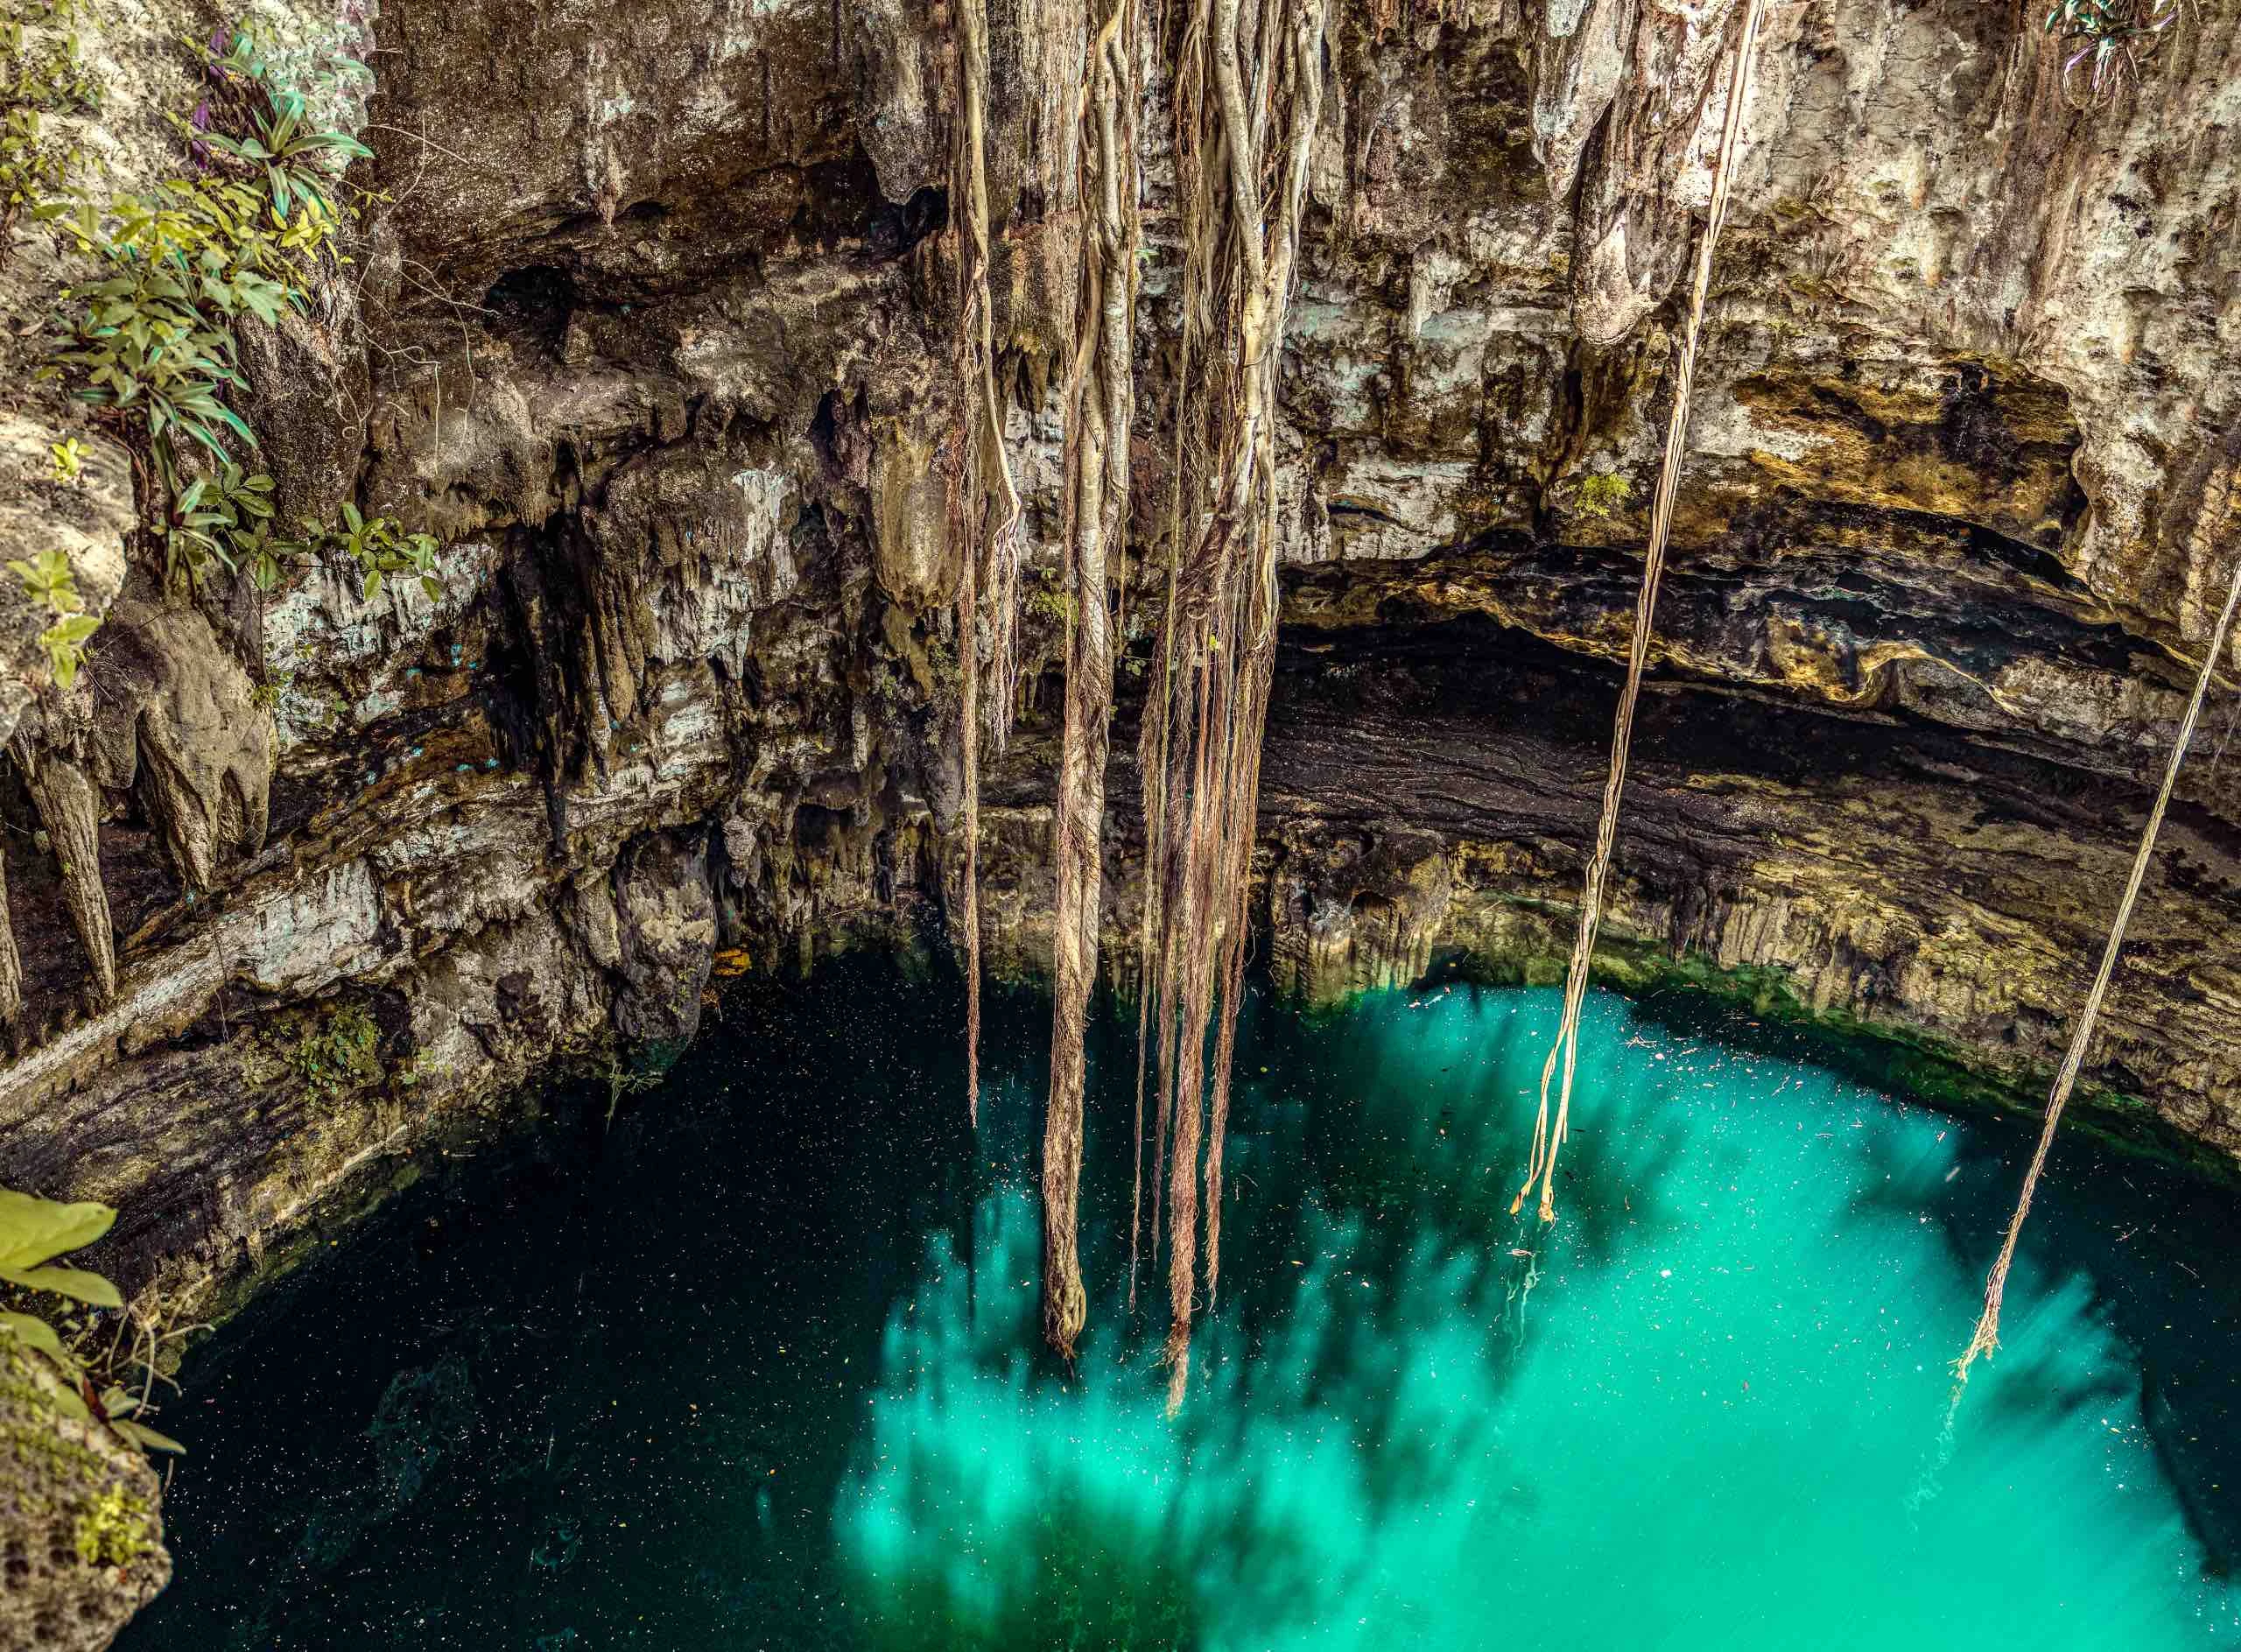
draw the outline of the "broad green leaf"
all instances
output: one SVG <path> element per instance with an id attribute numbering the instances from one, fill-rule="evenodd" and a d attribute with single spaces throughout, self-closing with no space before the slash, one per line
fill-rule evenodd
<path id="1" fill-rule="evenodd" d="M 0 1311 L 0 1330 L 12 1333 L 19 1339 L 47 1354 L 59 1362 L 66 1361 L 67 1356 L 58 1334 L 46 1322 L 29 1314 Z"/>
<path id="2" fill-rule="evenodd" d="M 183 1444 L 144 1424 L 129 1420 L 112 1420 L 111 1426 L 122 1437 L 148 1449 L 186 1455 L 187 1449 Z"/>
<path id="3" fill-rule="evenodd" d="M 122 1308 L 123 1301 L 117 1288 L 102 1276 L 81 1269 L 50 1266 L 23 1269 L 0 1268 L 0 1279 L 20 1286 L 71 1297 L 101 1308 Z"/>
<path id="4" fill-rule="evenodd" d="M 0 1269 L 29 1269 L 93 1242 L 106 1234 L 116 1220 L 115 1209 L 96 1202 L 64 1203 L 0 1188 Z"/>

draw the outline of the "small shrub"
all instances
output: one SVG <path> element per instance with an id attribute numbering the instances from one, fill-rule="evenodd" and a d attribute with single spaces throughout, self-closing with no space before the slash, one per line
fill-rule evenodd
<path id="1" fill-rule="evenodd" d="M 0 1280 L 21 1291 L 50 1295 L 98 1309 L 121 1309 L 122 1297 L 110 1280 L 90 1271 L 54 1265 L 54 1258 L 91 1244 L 107 1233 L 117 1215 L 114 1208 L 95 1202 L 64 1203 L 0 1188 Z M 0 1334 L 10 1335 L 55 1364 L 67 1381 L 60 1404 L 65 1414 L 82 1422 L 95 1419 L 95 1409 L 84 1397 L 95 1386 L 79 1353 L 88 1328 L 74 1318 L 63 1320 L 75 1339 L 67 1345 L 53 1323 L 25 1311 L 0 1311 Z M 102 1388 L 98 1397 L 99 1417 L 121 1436 L 145 1448 L 181 1452 L 185 1447 L 133 1417 L 148 1409 L 156 1359 L 165 1339 L 159 1325 L 143 1319 L 133 1347 L 150 1374 L 138 1397 L 114 1381 Z M 126 1539 L 122 1508 L 104 1516 L 97 1507 L 92 1529 L 82 1523 L 77 1536 L 81 1557 L 90 1537 L 104 1554 Z"/>
<path id="2" fill-rule="evenodd" d="M 285 1054 L 287 1068 L 312 1093 L 331 1099 L 367 1086 L 382 1078 L 379 1026 L 361 1007 L 345 1005 L 309 1022 Z"/>
<path id="3" fill-rule="evenodd" d="M 284 222 L 301 202 L 331 222 L 337 214 L 331 191 L 334 179 L 322 163 L 335 158 L 370 158 L 371 151 L 353 137 L 340 132 L 307 130 L 304 123 L 304 102 L 299 95 L 272 84 L 267 66 L 245 32 L 236 33 L 226 55 L 213 60 L 216 72 L 255 86 L 266 95 L 248 109 L 250 130 L 237 137 L 214 130 L 204 131 L 202 139 L 212 149 L 263 170 L 275 216 Z"/>
<path id="4" fill-rule="evenodd" d="M 199 589 L 216 569 L 247 575 L 263 590 L 277 583 L 285 559 L 330 548 L 354 559 L 369 601 L 389 576 L 412 574 L 436 597 L 435 539 L 346 505 L 340 525 L 306 522 L 301 540 L 274 532 L 271 479 L 242 461 L 259 445 L 255 432 L 226 398 L 242 388 L 235 330 L 248 320 L 277 326 L 285 310 L 306 303 L 310 278 L 322 262 L 339 258 L 334 238 L 356 207 L 341 194 L 341 174 L 351 159 L 371 154 L 355 137 L 308 124 L 304 98 L 281 83 L 256 41 L 245 31 L 222 31 L 198 48 L 208 92 L 188 117 L 174 117 L 198 172 L 99 200 L 83 193 L 38 199 L 35 214 L 99 267 L 98 278 L 67 289 L 60 342 L 45 371 L 65 381 L 72 395 L 116 423 L 153 465 L 143 514 L 156 520 L 167 582 L 175 589 Z M 200 449 L 193 475 L 182 460 Z"/>
<path id="5" fill-rule="evenodd" d="M 418 578 L 425 594 L 432 600 L 441 597 L 442 586 L 434 571 L 438 541 L 425 532 L 407 532 L 386 517 L 365 517 L 354 503 L 344 503 L 340 525 L 321 530 L 306 519 L 310 549 L 349 556 L 357 565 L 362 576 L 362 594 L 368 601 L 377 596 L 387 576 L 409 573 Z"/>
<path id="6" fill-rule="evenodd" d="M 175 587 L 200 588 L 215 566 L 236 573 L 245 561 L 260 589 L 269 589 L 277 578 L 279 557 L 286 547 L 270 536 L 272 478 L 265 475 L 246 475 L 241 466 L 228 460 L 216 475 L 194 480 L 173 500 L 165 531 L 166 577 Z"/>

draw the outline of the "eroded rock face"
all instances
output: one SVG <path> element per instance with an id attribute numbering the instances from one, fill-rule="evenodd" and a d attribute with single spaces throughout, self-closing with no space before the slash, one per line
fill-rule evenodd
<path id="1" fill-rule="evenodd" d="M 713 950 L 790 966 L 861 935 L 953 937 L 960 799 L 950 471 L 957 428 L 943 18 L 908 5 L 597 0 L 547 16 L 467 0 L 382 17 L 371 214 L 348 285 L 249 351 L 285 511 L 327 512 L 345 497 L 445 541 L 442 594 L 394 580 L 369 601 L 348 567 L 298 568 L 263 608 L 170 608 L 116 580 L 117 636 L 163 638 L 116 718 L 25 747 L 6 891 L 25 959 L 19 1057 L 0 1076 L 0 1181 L 118 1204 L 106 1271 L 191 1295 L 258 1258 L 355 1177 L 566 1049 L 690 1037 Z M 1607 961 L 1767 973 L 1802 1007 L 1930 1044 L 2026 1088 L 2059 1044 L 2241 536 L 2236 515 L 2234 0 L 2203 6 L 2108 108 L 2072 109 L 2033 19 L 1964 0 L 1813 6 L 1771 4 L 1711 307 Z M 1380 0 L 1333 7 L 1323 142 L 1282 386 L 1287 651 L 1267 768 L 1264 904 L 1280 974 L 1314 997 L 1413 977 L 1451 950 L 1515 971 L 1559 952 L 1595 800 L 1670 387 L 1675 310 L 1725 88 L 1732 4 L 1676 11 L 1585 0 L 1544 9 Z M 994 299 L 1025 529 L 1021 728 L 984 788 L 983 920 L 995 967 L 1048 958 L 1049 793 L 1065 603 L 1055 575 L 1073 222 L 1063 9 L 1042 0 L 999 18 L 992 190 L 1005 221 Z M 2089 1082 L 2225 1152 L 2241 1151 L 2241 1046 L 2232 1037 L 2241 767 L 2195 764 Z M 1176 252 L 1155 148 L 1124 709 L 1112 776 L 1106 940 L 1121 975 L 1138 907 L 1132 728 L 1158 574 Z M 306 1087 L 290 1051 L 349 1016 L 377 1029 L 373 1071 L 340 1089 Z M 92 833 L 26 851 L 39 790 Z M 113 981 L 74 938 L 106 924 Z"/>
<path id="2" fill-rule="evenodd" d="M 172 1564 L 161 1542 L 161 1486 L 142 1453 L 96 1422 L 77 1420 L 64 1409 L 66 1390 L 52 1366 L 10 1336 L 0 1336 L 0 1648 L 8 1652 L 101 1652 L 133 1613 L 153 1598 L 169 1580 Z"/>
<path id="3" fill-rule="evenodd" d="M 1907 1044 L 2006 1079 L 2027 1099 L 2057 1065 L 2146 813 L 2142 798 L 2089 786 L 2043 760 L 1879 716 L 1839 721 L 1766 699 L 1661 692 L 1645 701 L 1601 965 L 1617 981 L 1655 986 L 1741 970 L 1766 1008 L 1899 1033 Z M 1571 943 L 1573 894 L 1595 826 L 1615 678 L 1582 681 L 1553 649 L 1521 649 L 1490 624 L 1401 625 L 1290 651 L 1266 759 L 1267 880 L 1278 979 L 1317 1002 L 1421 978 L 1436 955 L 1461 955 L 1496 975 L 1558 981 Z M 2184 805 L 2172 815 L 2096 1045 L 2100 1124 L 2126 1132 L 2153 1115 L 2218 1155 L 2241 1151 L 2241 1054 L 2230 1035 L 2241 1002 L 2241 962 L 2230 940 L 2230 901 L 2241 879 L 2241 847 L 2214 815 Z"/>
<path id="4" fill-rule="evenodd" d="M 620 875 L 615 964 L 625 982 L 615 1004 L 615 1027 L 626 1038 L 662 1050 L 675 1051 L 689 1042 L 696 1030 L 718 934 L 705 839 L 682 843 L 664 833 L 636 847 Z"/>

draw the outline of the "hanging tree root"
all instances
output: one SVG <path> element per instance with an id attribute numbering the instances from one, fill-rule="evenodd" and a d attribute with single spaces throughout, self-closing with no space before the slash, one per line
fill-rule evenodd
<path id="1" fill-rule="evenodd" d="M 1956 1399 L 1976 1358 L 1997 1351 L 2004 1292 L 2019 1241 L 2064 1110 L 2089 1049 L 2174 787 L 2218 664 L 2225 651 L 2237 608 L 2241 608 L 2241 562 L 2237 560 L 2226 601 L 2212 635 L 2174 745 L 2160 789 L 2139 843 L 2099 965 L 2050 1093 L 2042 1128 L 1997 1258 L 1988 1276 L 1983 1309 L 1968 1346 L 1956 1364 Z"/>
<path id="2" fill-rule="evenodd" d="M 1538 1185 L 1538 1216 L 1543 1222 L 1554 1220 L 1553 1180 L 1558 1152 L 1566 1136 L 1577 1057 L 1577 1033 L 1591 961 L 1603 912 L 1640 685 L 1645 671 L 1685 444 L 1702 317 L 1727 200 L 1743 106 L 1746 101 L 1763 0 L 1748 0 L 1713 175 L 1707 223 L 1698 249 L 1642 579 L 1633 622 L 1626 678 L 1619 704 L 1596 841 L 1587 865 L 1559 1028 L 1543 1068 L 1530 1159 L 1511 1211 L 1517 1212 Z M 1561 1084 L 1552 1120 L 1549 1094 L 1561 1066 Z"/>
<path id="3" fill-rule="evenodd" d="M 1209 1294 L 1218 1280 L 1222 1150 L 1246 935 L 1247 888 L 1277 615 L 1275 439 L 1276 372 L 1292 289 L 1309 165 L 1319 117 L 1324 34 L 1324 0 L 1273 0 L 1244 16 L 1239 0 L 1206 0 L 1181 20 L 1175 60 L 1176 170 L 1184 248 L 1183 350 L 1198 370 L 1177 384 L 1171 594 L 1161 621 L 1162 685 L 1149 712 L 1141 749 L 1158 765 L 1146 778 L 1150 886 L 1158 892 L 1156 977 L 1144 985 L 1156 1029 L 1168 1220 L 1170 1406 L 1179 1406 L 1187 1381 L 1198 1270 L 1203 1141 Z M 1219 999 L 1222 1016 L 1210 1064 L 1206 1039 Z"/>
<path id="4" fill-rule="evenodd" d="M 986 115 L 988 63 L 987 0 L 958 0 L 956 42 L 959 113 L 952 169 L 952 200 L 958 205 L 959 377 L 973 397 L 966 438 L 959 448 L 963 479 L 952 490 L 951 535 L 962 552 L 956 634 L 961 678 L 964 858 L 961 901 L 966 957 L 968 1112 L 977 1127 L 981 972 L 978 888 L 980 752 L 984 716 L 994 749 L 1001 754 L 1008 734 L 1015 696 L 1016 651 L 1014 622 L 1020 504 L 1004 446 L 1004 416 L 994 378 L 989 277 L 990 236 L 986 166 Z M 994 692 L 981 694 L 980 636 L 985 618 L 991 636 Z"/>
<path id="5" fill-rule="evenodd" d="M 1137 246 L 1141 238 L 1135 113 L 1141 98 L 1135 0 L 1114 0 L 1085 57 L 1080 194 L 1087 220 L 1078 295 L 1078 342 L 1067 395 L 1064 480 L 1070 607 L 1064 730 L 1057 799 L 1053 1033 L 1043 1166 L 1044 1334 L 1053 1349 L 1071 1362 L 1087 1314 L 1078 1247 L 1078 1189 L 1083 1147 L 1085 1026 L 1096 969 L 1101 893 L 1101 834 L 1113 682 L 1113 619 L 1108 596 L 1108 559 L 1120 554 L 1128 511 Z"/>

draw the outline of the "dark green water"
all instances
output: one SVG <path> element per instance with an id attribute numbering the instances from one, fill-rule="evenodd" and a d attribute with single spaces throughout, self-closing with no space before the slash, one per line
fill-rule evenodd
<path id="1" fill-rule="evenodd" d="M 2240 1338 L 2232 1198 L 2076 1141 L 2061 1152 L 2009 1296 L 2008 1342 L 1942 1441 L 1949 1376 L 2027 1142 L 2013 1126 L 1962 1122 L 1770 1053 L 1769 1034 L 1698 1009 L 1686 1025 L 1599 997 L 1584 1030 L 1581 1113 L 1554 1234 L 1517 1229 L 1507 1212 L 1555 995 L 1467 988 L 1387 995 L 1319 1023 L 1256 1002 L 1244 1028 L 1219 1310 L 1202 1327 L 1184 1413 L 1163 1416 L 1156 1322 L 1132 1326 L 1124 1307 L 1129 1037 L 1100 1030 L 1085 1217 L 1093 1325 L 1078 1381 L 1064 1382 L 1034 1352 L 1037 1228 L 1029 1188 L 1048 1005 L 1024 994 L 994 1006 L 980 1140 L 962 1128 L 957 993 L 852 961 L 799 988 L 748 988 L 670 1079 L 604 1128 L 605 1094 L 555 1094 L 539 1127 L 461 1160 L 432 1160 L 425 1180 L 263 1297 L 197 1355 L 163 1424 L 193 1446 L 168 1501 L 179 1579 L 121 1643 L 128 1650 L 1098 1647 L 2162 1648 L 2241 1644 L 2225 1564 L 2241 1532 Z"/>

